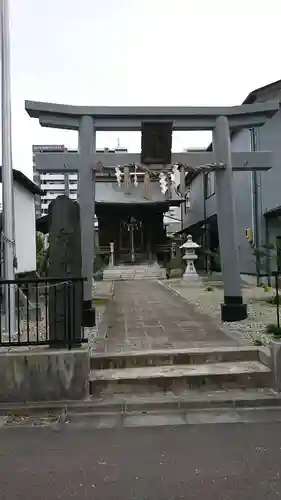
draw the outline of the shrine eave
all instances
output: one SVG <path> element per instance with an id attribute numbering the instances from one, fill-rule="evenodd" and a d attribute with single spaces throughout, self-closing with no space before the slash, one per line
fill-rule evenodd
<path id="1" fill-rule="evenodd" d="M 171 197 L 168 197 L 161 192 L 159 183 L 155 182 L 151 182 L 147 192 L 146 193 L 142 182 L 135 186 L 131 186 L 130 193 L 126 194 L 124 191 L 124 185 L 118 187 L 117 183 L 113 182 L 109 183 L 98 182 L 95 187 L 95 205 L 99 204 L 115 206 L 131 206 L 140 205 L 138 206 L 158 205 L 179 206 L 184 200 L 181 196 L 177 195 L 173 188 L 171 192 Z"/>
<path id="2" fill-rule="evenodd" d="M 221 115 L 229 117 L 230 128 L 241 128 L 246 127 L 261 126 L 280 109 L 279 101 L 269 101 L 260 103 L 246 104 L 239 106 L 219 107 L 108 107 L 78 106 L 32 101 L 25 101 L 25 108 L 30 117 L 39 119 L 40 124 L 45 127 L 78 130 L 81 117 L 88 114 L 94 118 L 96 130 L 120 131 L 141 130 L 141 125 L 143 121 L 173 121 L 173 130 L 212 130 L 215 125 L 216 118 Z"/>

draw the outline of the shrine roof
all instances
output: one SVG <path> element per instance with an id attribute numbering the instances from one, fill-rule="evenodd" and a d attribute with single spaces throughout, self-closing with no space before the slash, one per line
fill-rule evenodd
<path id="1" fill-rule="evenodd" d="M 136 188 L 133 184 L 130 190 L 130 194 L 124 194 L 124 186 L 118 187 L 117 182 L 97 182 L 95 187 L 96 191 L 95 200 L 95 204 L 141 204 L 146 205 L 150 204 L 167 203 L 170 205 L 180 205 L 184 200 L 180 195 L 179 197 L 173 189 L 171 198 L 167 198 L 164 194 L 162 194 L 158 183 L 150 183 L 149 190 L 149 198 L 144 198 L 144 191 L 142 182 Z"/>

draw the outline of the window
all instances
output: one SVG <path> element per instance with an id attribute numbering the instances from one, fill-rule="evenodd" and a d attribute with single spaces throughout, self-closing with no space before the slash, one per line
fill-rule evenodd
<path id="1" fill-rule="evenodd" d="M 204 187 L 205 197 L 206 199 L 210 197 L 215 194 L 215 173 L 213 172 L 209 172 L 204 175 Z"/>

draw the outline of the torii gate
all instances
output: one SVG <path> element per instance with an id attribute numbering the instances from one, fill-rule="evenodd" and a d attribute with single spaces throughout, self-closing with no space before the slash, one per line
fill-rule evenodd
<path id="1" fill-rule="evenodd" d="M 222 307 L 221 317 L 223 321 L 238 321 L 247 317 L 247 309 L 242 298 L 236 230 L 232 170 L 242 171 L 251 170 L 267 170 L 271 168 L 271 153 L 259 152 L 231 153 L 230 140 L 230 131 L 261 126 L 279 110 L 279 102 L 269 102 L 232 107 L 96 107 L 63 105 L 59 104 L 25 101 L 25 109 L 31 117 L 38 118 L 41 125 L 47 127 L 76 130 L 79 132 L 79 153 L 36 153 L 36 168 L 43 172 L 79 172 L 79 199 L 81 216 L 83 275 L 88 279 L 84 291 L 84 325 L 94 325 L 94 313 L 92 306 L 93 219 L 95 210 L 93 170 L 101 163 L 105 166 L 112 166 L 113 154 L 96 154 L 96 131 L 140 131 L 145 122 L 171 122 L 173 131 L 212 130 L 213 136 L 213 152 L 172 154 L 171 166 L 176 163 L 193 167 L 200 165 L 211 165 L 215 169 L 218 225 L 221 262 L 224 285 L 224 303 Z M 120 154 L 118 156 L 118 164 L 125 165 L 136 163 L 141 164 L 141 156 L 137 154 Z"/>

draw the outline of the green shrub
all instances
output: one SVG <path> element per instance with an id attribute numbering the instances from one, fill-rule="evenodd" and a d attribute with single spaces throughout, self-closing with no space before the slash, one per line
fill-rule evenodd
<path id="1" fill-rule="evenodd" d="M 167 279 L 170 279 L 174 277 L 182 277 L 183 274 L 185 269 L 185 263 L 181 257 L 182 256 L 177 256 L 170 260 L 166 265 L 166 275 Z"/>
<path id="2" fill-rule="evenodd" d="M 271 297 L 266 300 L 266 302 L 272 305 L 277 305 L 277 302 L 280 306 L 281 302 L 281 296 L 279 296 L 275 295 Z"/>
<path id="3" fill-rule="evenodd" d="M 252 339 L 254 345 L 257 346 L 263 346 L 264 344 L 264 342 L 261 336 L 253 336 Z"/>
<path id="4" fill-rule="evenodd" d="M 102 258 L 101 255 L 98 250 L 95 250 L 93 262 L 93 274 L 96 280 L 102 280 L 103 276 L 104 263 Z"/>
<path id="5" fill-rule="evenodd" d="M 266 327 L 266 331 L 268 334 L 272 334 L 273 336 L 277 338 L 281 338 L 281 327 L 279 327 L 275 324 L 268 324 Z"/>
<path id="6" fill-rule="evenodd" d="M 183 269 L 185 268 L 185 264 L 182 258 L 178 256 L 170 260 L 167 264 L 166 269 L 168 270 L 179 269 Z"/>

